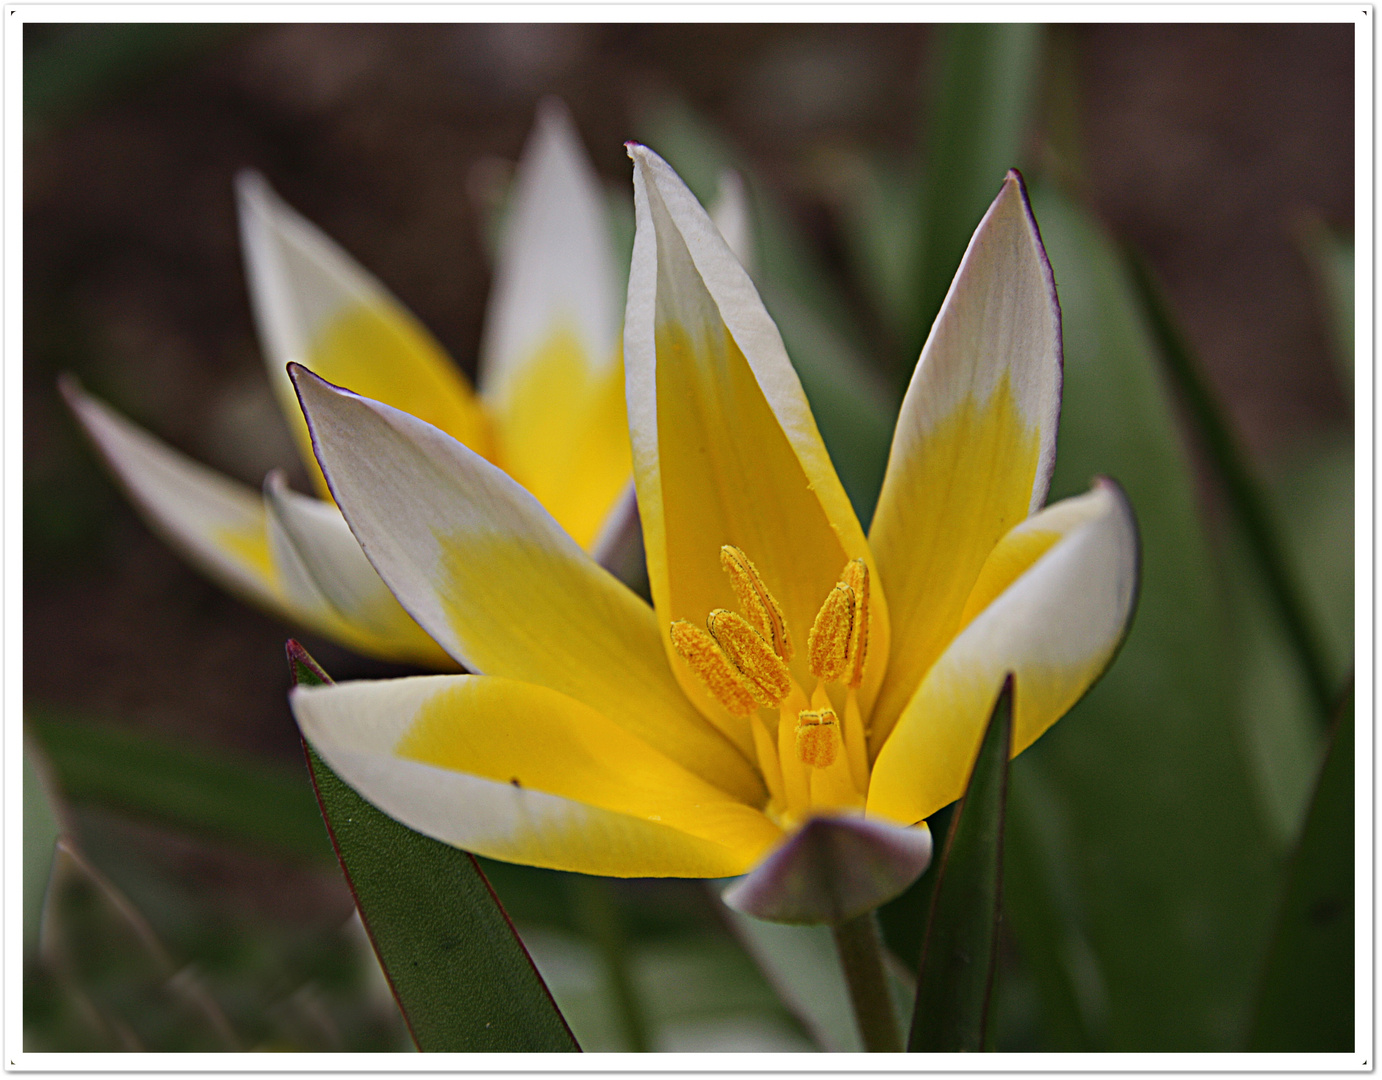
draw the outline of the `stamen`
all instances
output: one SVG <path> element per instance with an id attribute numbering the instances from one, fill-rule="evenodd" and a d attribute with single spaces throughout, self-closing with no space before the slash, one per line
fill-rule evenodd
<path id="1" fill-rule="evenodd" d="M 852 669 L 846 685 L 851 688 L 858 688 L 862 682 L 868 643 L 869 609 L 869 570 L 863 559 L 855 559 L 847 564 L 842 576 L 842 582 L 852 590 L 854 601 L 854 609 L 848 654 L 852 660 Z"/>
<path id="2" fill-rule="evenodd" d="M 671 624 L 671 638 L 677 652 L 702 681 L 719 703 L 736 716 L 747 717 L 757 710 L 757 689 L 734 665 L 724 653 L 711 635 L 685 620 L 678 620 Z"/>
<path id="3" fill-rule="evenodd" d="M 831 590 L 819 611 L 808 636 L 809 671 L 826 682 L 839 682 L 847 671 L 851 671 L 849 650 L 853 636 L 853 625 L 855 614 L 855 599 L 851 587 L 841 582 Z"/>
<path id="4" fill-rule="evenodd" d="M 787 695 L 791 687 L 791 676 L 786 664 L 775 654 L 769 645 L 749 623 L 736 613 L 725 609 L 715 609 L 707 617 L 707 628 L 723 652 L 755 689 L 755 697 L 760 705 L 776 707 Z"/>
<path id="5" fill-rule="evenodd" d="M 727 573 L 749 623 L 771 647 L 774 653 L 785 662 L 790 662 L 794 653 L 783 612 L 775 599 L 768 590 L 757 570 L 741 549 L 731 545 L 721 547 L 721 564 Z"/>
<path id="6" fill-rule="evenodd" d="M 804 764 L 817 769 L 825 769 L 832 765 L 836 759 L 840 746 L 838 718 L 832 709 L 806 710 L 799 713 L 796 735 L 796 748 L 798 759 Z"/>

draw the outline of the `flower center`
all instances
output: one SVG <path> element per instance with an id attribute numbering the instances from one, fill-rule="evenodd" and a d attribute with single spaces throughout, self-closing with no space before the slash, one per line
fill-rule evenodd
<path id="1" fill-rule="evenodd" d="M 807 669 L 817 682 L 809 698 L 788 667 L 795 653 L 784 613 L 753 564 L 740 548 L 724 545 L 720 559 L 738 599 L 741 610 L 715 609 L 708 614 L 704 630 L 683 619 L 671 624 L 671 638 L 677 652 L 726 711 L 749 722 L 760 768 L 771 797 L 766 811 L 783 825 L 797 825 L 816 811 L 858 811 L 863 809 L 869 776 L 864 728 L 855 693 L 862 681 L 868 645 L 869 586 L 867 565 L 859 558 L 848 563 L 817 614 L 807 639 Z"/>

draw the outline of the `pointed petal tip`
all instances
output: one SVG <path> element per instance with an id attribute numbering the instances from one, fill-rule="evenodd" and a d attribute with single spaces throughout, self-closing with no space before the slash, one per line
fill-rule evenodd
<path id="1" fill-rule="evenodd" d="M 265 177 L 259 170 L 249 166 L 245 166 L 237 170 L 233 178 L 233 185 L 237 195 L 243 198 L 249 198 L 261 196 L 264 192 L 271 189 Z"/>
<path id="2" fill-rule="evenodd" d="M 322 377 L 305 365 L 295 361 L 290 361 L 284 366 L 288 376 L 297 390 L 300 402 L 304 386 L 314 391 L 319 390 L 327 390 L 342 394 L 354 394 L 350 390 L 332 383 Z"/>
<path id="3" fill-rule="evenodd" d="M 271 498 L 281 495 L 289 487 L 286 473 L 280 468 L 273 468 L 265 476 L 262 487 L 264 494 Z"/>
<path id="4" fill-rule="evenodd" d="M 573 122 L 572 114 L 568 105 L 560 96 L 553 94 L 547 94 L 540 99 L 535 109 L 535 127 L 546 127 L 550 125 L 561 125 L 569 128 Z"/>
<path id="5" fill-rule="evenodd" d="M 237 171 L 233 180 L 233 186 L 237 212 L 242 227 L 269 229 L 275 224 L 276 211 L 282 202 L 264 175 L 256 169 L 246 166 Z"/>
<path id="6" fill-rule="evenodd" d="M 76 409 L 78 402 L 85 398 L 84 390 L 80 381 L 73 373 L 64 371 L 58 375 L 56 382 L 58 391 L 70 408 Z"/>

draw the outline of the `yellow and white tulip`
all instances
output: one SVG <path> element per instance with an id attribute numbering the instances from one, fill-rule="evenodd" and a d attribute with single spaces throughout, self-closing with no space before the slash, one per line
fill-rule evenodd
<path id="1" fill-rule="evenodd" d="M 1008 672 L 1015 676 L 1014 753 L 1027 747 L 1072 706 L 1110 662 L 1133 612 L 1137 575 L 1136 523 L 1117 485 L 1099 479 L 1089 493 L 1042 509 L 1053 464 L 1061 385 L 1060 314 L 1050 269 L 1018 175 L 1011 174 L 973 237 L 904 398 L 871 534 L 866 538 L 836 475 L 774 323 L 720 232 L 674 172 L 648 149 L 632 144 L 637 226 L 624 329 L 628 416 L 652 607 L 603 570 L 527 490 L 443 430 L 294 367 L 293 375 L 319 458 L 342 510 L 380 576 L 429 635 L 472 674 L 297 688 L 291 702 L 303 732 L 338 775 L 391 816 L 433 837 L 493 858 L 598 875 L 711 877 L 784 871 L 795 842 L 831 822 L 855 823 L 863 883 L 847 904 L 745 906 L 775 919 L 840 921 L 893 896 L 922 870 L 931 850 L 924 819 L 962 793 L 985 726 Z M 876 875 L 894 855 L 904 870 Z"/>
<path id="2" fill-rule="evenodd" d="M 66 380 L 61 388 L 80 422 L 149 524 L 203 572 L 231 591 L 296 625 L 314 630 L 364 654 L 450 669 L 454 661 L 409 617 L 375 573 L 333 502 L 316 461 L 286 365 L 303 362 L 329 379 L 418 416 L 505 470 L 530 491 L 583 548 L 599 558 L 631 526 L 633 502 L 620 354 L 618 277 L 600 186 L 562 106 L 545 102 L 520 163 L 489 302 L 477 393 L 435 340 L 386 288 L 331 240 L 284 203 L 257 174 L 238 178 L 240 224 L 254 313 L 268 373 L 321 498 L 297 495 L 272 473 L 262 494 L 191 461 Z"/>

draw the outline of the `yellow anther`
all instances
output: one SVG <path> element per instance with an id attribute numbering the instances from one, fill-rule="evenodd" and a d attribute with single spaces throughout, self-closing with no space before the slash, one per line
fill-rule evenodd
<path id="1" fill-rule="evenodd" d="M 796 731 L 796 749 L 798 760 L 802 763 L 818 769 L 826 769 L 834 763 L 840 749 L 840 736 L 837 716 L 832 709 L 806 710 L 799 713 L 798 724 Z"/>
<path id="2" fill-rule="evenodd" d="M 756 699 L 760 705 L 777 706 L 791 690 L 791 676 L 787 667 L 764 638 L 741 615 L 726 609 L 715 609 L 707 617 L 707 629 L 723 652 L 754 689 Z"/>
<path id="3" fill-rule="evenodd" d="M 688 621 L 679 620 L 671 624 L 671 637 L 677 652 L 702 681 L 716 699 L 731 713 L 737 716 L 749 716 L 757 710 L 756 688 L 741 674 L 708 633 Z"/>
<path id="4" fill-rule="evenodd" d="M 770 645 L 775 654 L 783 661 L 790 662 L 793 656 L 793 648 L 781 608 L 768 590 L 757 570 L 741 549 L 731 545 L 721 547 L 721 564 L 728 575 L 748 622 Z"/>
<path id="5" fill-rule="evenodd" d="M 848 672 L 852 673 L 849 651 L 853 636 L 853 624 L 855 616 L 855 602 L 853 590 L 841 581 L 831 590 L 816 617 L 808 637 L 808 651 L 809 669 L 812 674 L 828 682 L 840 682 Z"/>
<path id="6" fill-rule="evenodd" d="M 848 652 L 852 663 L 852 668 L 847 681 L 847 687 L 858 688 L 862 681 L 868 643 L 869 609 L 869 575 L 867 564 L 860 558 L 847 563 L 840 582 L 852 590 L 854 601 L 854 614 Z"/>

